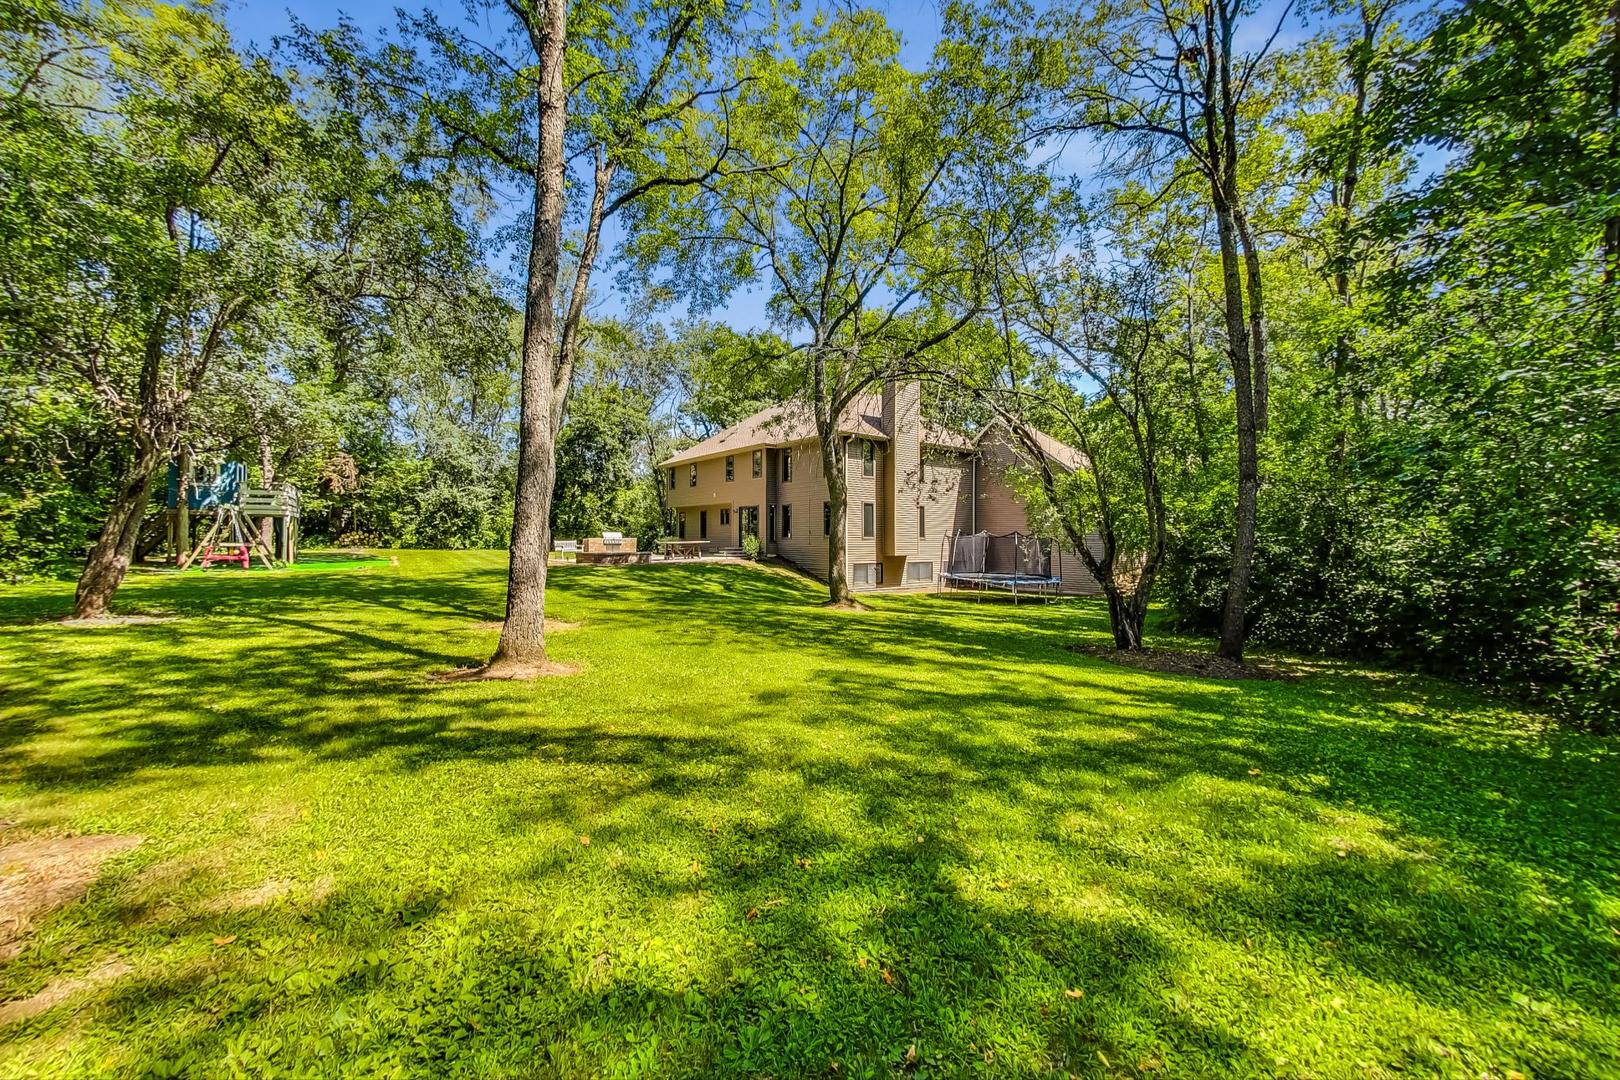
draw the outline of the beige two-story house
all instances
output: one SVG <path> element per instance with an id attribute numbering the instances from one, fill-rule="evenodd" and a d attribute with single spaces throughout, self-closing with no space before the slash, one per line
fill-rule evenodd
<path id="1" fill-rule="evenodd" d="M 1005 476 L 1020 460 L 1020 453 L 1002 431 L 991 429 L 973 441 L 923 420 L 920 383 L 890 381 L 879 395 L 861 395 L 845 412 L 840 424 L 840 465 L 845 471 L 848 495 L 845 528 L 846 575 L 853 589 L 929 586 L 937 582 L 955 533 L 1030 533 L 1030 518 Z M 745 535 L 756 535 L 763 550 L 825 580 L 828 574 L 828 535 L 833 523 L 814 420 L 800 407 L 778 407 L 762 411 L 660 462 L 660 476 L 676 534 L 683 539 L 709 541 L 715 551 L 741 549 Z M 1100 591 L 1079 557 L 1058 547 L 1051 568 L 1065 592 L 1090 593 Z M 1060 468 L 1073 469 L 1084 463 L 1079 451 L 1043 435 L 1043 450 Z"/>

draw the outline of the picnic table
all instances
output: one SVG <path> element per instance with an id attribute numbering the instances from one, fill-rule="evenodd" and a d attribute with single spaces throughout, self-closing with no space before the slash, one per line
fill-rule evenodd
<path id="1" fill-rule="evenodd" d="M 701 557 L 711 542 L 705 540 L 671 540 L 660 542 L 660 546 L 665 557 L 669 559 L 693 559 Z"/>

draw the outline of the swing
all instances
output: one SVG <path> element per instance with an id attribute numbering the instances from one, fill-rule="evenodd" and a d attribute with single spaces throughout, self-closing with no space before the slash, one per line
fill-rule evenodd
<path id="1" fill-rule="evenodd" d="M 204 568 L 217 563 L 234 563 L 245 569 L 249 569 L 252 555 L 256 551 L 267 570 L 274 568 L 273 554 L 265 546 L 249 525 L 245 534 L 241 512 L 236 506 L 227 504 L 219 507 L 214 520 L 199 549 L 193 551 L 192 555 L 182 562 L 179 568 L 184 570 L 198 560 Z M 222 543 L 216 539 L 228 521 L 233 539 Z"/>
<path id="2" fill-rule="evenodd" d="M 234 563 L 247 570 L 250 565 L 250 545 L 243 536 L 239 516 L 231 509 L 222 509 L 222 513 L 229 519 L 234 540 L 227 542 L 206 544 L 201 557 L 201 563 L 204 569 L 216 563 Z"/>

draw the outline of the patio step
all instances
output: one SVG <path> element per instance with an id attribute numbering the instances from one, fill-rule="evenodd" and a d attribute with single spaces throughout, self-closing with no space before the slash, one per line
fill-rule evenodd
<path id="1" fill-rule="evenodd" d="M 715 553 L 717 556 L 735 558 L 741 558 L 745 557 L 745 552 L 743 548 L 739 547 L 718 548 Z"/>

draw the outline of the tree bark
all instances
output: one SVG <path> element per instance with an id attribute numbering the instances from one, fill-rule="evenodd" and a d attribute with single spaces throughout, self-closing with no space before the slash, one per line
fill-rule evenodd
<path id="1" fill-rule="evenodd" d="M 831 522 L 827 538 L 829 559 L 828 572 L 829 604 L 846 606 L 854 603 L 847 576 L 846 562 L 847 485 L 845 448 L 835 423 L 830 427 L 823 427 L 819 434 L 819 439 L 824 473 L 826 478 Z"/>
<path id="2" fill-rule="evenodd" d="M 1111 582 L 1104 586 L 1109 609 L 1110 627 L 1116 649 L 1123 651 L 1134 651 L 1142 649 L 1147 602 L 1147 596 L 1139 587 L 1126 595 Z"/>
<path id="3" fill-rule="evenodd" d="M 261 485 L 267 489 L 272 487 L 275 475 L 275 464 L 273 450 L 268 434 L 260 432 L 258 436 L 259 455 L 260 457 Z M 261 517 L 258 524 L 261 542 L 266 548 L 274 550 L 274 527 L 272 518 L 267 515 Z"/>
<path id="4" fill-rule="evenodd" d="M 189 449 L 183 445 L 179 450 L 177 466 L 178 475 L 177 494 L 177 505 L 175 513 L 175 543 L 174 564 L 181 567 L 186 561 L 190 551 L 191 527 L 189 504 L 189 494 L 192 466 L 192 462 Z"/>
<path id="5" fill-rule="evenodd" d="M 1218 655 L 1241 662 L 1246 635 L 1246 611 L 1256 534 L 1259 479 L 1255 380 L 1249 321 L 1245 318 L 1243 273 L 1240 264 L 1237 110 L 1231 64 L 1233 28 L 1230 9 L 1217 0 L 1204 6 L 1205 64 L 1203 106 L 1208 177 L 1216 220 L 1222 272 L 1223 300 L 1231 370 L 1235 391 L 1238 462 L 1232 562 L 1224 605 Z"/>
<path id="6" fill-rule="evenodd" d="M 159 457 L 156 443 L 148 436 L 139 437 L 138 449 L 113 499 L 104 525 L 81 574 L 75 596 L 74 619 L 100 618 L 107 614 L 113 597 L 127 574 L 150 493 L 151 480 Z"/>
<path id="7" fill-rule="evenodd" d="M 519 451 L 506 613 L 497 649 L 484 673 L 492 676 L 518 676 L 536 673 L 545 662 L 544 608 L 550 533 L 549 519 L 555 479 L 556 336 L 555 311 L 560 260 L 565 177 L 564 136 L 567 104 L 563 65 L 567 22 L 566 0 L 550 0 L 542 5 L 540 22 L 531 31 L 539 61 L 539 142 L 525 308 L 520 389 Z"/>
<path id="8" fill-rule="evenodd" d="M 1221 642 L 1218 652 L 1229 660 L 1242 661 L 1249 595 L 1249 581 L 1253 572 L 1255 531 L 1258 526 L 1260 486 L 1259 434 L 1255 425 L 1254 393 L 1249 364 L 1248 334 L 1243 319 L 1242 284 L 1238 281 L 1237 253 L 1231 241 L 1232 225 L 1229 207 L 1215 212 L 1221 233 L 1221 261 L 1226 289 L 1226 326 L 1232 362 L 1232 382 L 1237 396 L 1237 506 L 1232 529 L 1232 569 L 1226 584 L 1226 606 L 1221 615 Z"/>
<path id="9" fill-rule="evenodd" d="M 1253 404 L 1256 430 L 1264 434 L 1268 425 L 1269 403 L 1269 366 L 1266 347 L 1267 335 L 1261 265 L 1256 242 L 1244 211 L 1234 198 L 1233 216 L 1243 255 L 1248 301 L 1248 336 L 1253 387 Z"/>
<path id="10" fill-rule="evenodd" d="M 1244 317 L 1242 285 L 1232 209 L 1223 192 L 1217 196 L 1216 217 L 1220 242 L 1228 341 L 1235 393 L 1238 452 L 1237 488 L 1232 561 L 1220 632 L 1219 656 L 1241 662 L 1246 634 L 1246 608 L 1257 529 L 1258 467 L 1258 442 L 1247 324 Z"/>

